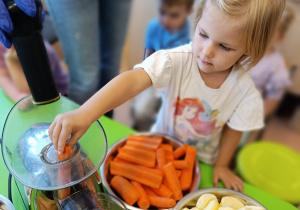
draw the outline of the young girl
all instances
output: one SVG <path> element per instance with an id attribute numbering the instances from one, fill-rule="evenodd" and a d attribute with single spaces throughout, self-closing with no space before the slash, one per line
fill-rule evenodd
<path id="1" fill-rule="evenodd" d="M 242 131 L 261 128 L 263 124 L 263 106 L 261 97 L 254 85 L 246 69 L 253 66 L 261 59 L 282 14 L 285 0 L 203 0 L 197 12 L 195 23 L 195 33 L 192 43 L 175 49 L 158 51 L 149 57 L 142 63 L 135 66 L 135 70 L 124 73 L 115 78 L 78 109 L 58 116 L 49 128 L 49 135 L 58 153 L 62 152 L 67 139 L 71 135 L 68 144 L 72 147 L 86 131 L 92 123 L 108 111 L 118 106 L 152 85 L 159 91 L 162 97 L 162 106 L 152 131 L 163 133 L 180 138 L 177 133 L 184 131 L 188 134 L 190 139 L 201 144 L 202 137 L 206 139 L 205 149 L 198 152 L 199 160 L 214 166 L 213 180 L 216 187 L 220 179 L 227 188 L 243 191 L 243 182 L 228 167 L 230 161 L 240 139 Z M 200 136 L 194 135 L 190 127 L 179 121 L 183 119 L 178 116 L 174 107 L 178 97 L 182 100 L 189 98 L 205 102 L 206 106 L 218 113 L 217 117 L 213 114 L 211 119 L 207 116 L 206 120 L 218 120 L 217 125 L 223 125 L 217 132 L 211 131 Z M 185 113 L 188 118 L 196 114 Z M 180 129 L 177 128 L 176 124 L 180 124 Z"/>

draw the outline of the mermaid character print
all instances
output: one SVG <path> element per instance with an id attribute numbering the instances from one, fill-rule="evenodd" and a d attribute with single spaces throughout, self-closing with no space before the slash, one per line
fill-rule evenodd
<path id="1" fill-rule="evenodd" d="M 175 112 L 175 135 L 185 142 L 189 144 L 197 147 L 198 151 L 206 150 L 206 147 L 211 143 L 210 140 L 212 136 L 222 129 L 224 124 L 222 121 L 218 121 L 217 117 L 220 111 L 216 110 L 212 110 L 208 103 L 204 100 L 200 101 L 199 99 L 195 98 L 188 98 L 180 99 L 179 96 L 174 104 Z"/>

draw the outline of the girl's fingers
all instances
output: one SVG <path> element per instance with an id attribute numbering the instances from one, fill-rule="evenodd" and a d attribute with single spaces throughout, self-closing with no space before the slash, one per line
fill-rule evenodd
<path id="1" fill-rule="evenodd" d="M 232 186 L 230 182 L 223 180 L 223 182 L 226 188 L 228 189 L 232 189 Z"/>
<path id="2" fill-rule="evenodd" d="M 48 130 L 48 134 L 50 138 L 51 142 L 52 141 L 53 135 L 53 131 L 56 125 L 56 121 L 54 120 L 52 124 L 50 126 Z"/>
<path id="3" fill-rule="evenodd" d="M 237 178 L 236 182 L 238 187 L 239 187 L 239 191 L 243 193 L 244 184 L 240 178 Z"/>
<path id="4" fill-rule="evenodd" d="M 213 175 L 213 181 L 214 187 L 218 187 L 218 183 L 219 177 L 217 175 Z"/>
<path id="5" fill-rule="evenodd" d="M 77 132 L 72 134 L 70 140 L 69 138 L 68 144 L 72 149 L 74 146 L 84 133 L 85 132 L 81 132 L 77 131 Z"/>
<path id="6" fill-rule="evenodd" d="M 58 148 L 58 138 L 59 138 L 62 127 L 60 123 L 56 123 L 55 127 L 53 131 L 52 141 L 55 149 L 56 151 Z"/>
<path id="7" fill-rule="evenodd" d="M 237 182 L 233 181 L 234 182 L 231 182 L 232 189 L 236 190 L 234 191 L 239 191 L 240 187 L 239 189 L 239 184 Z"/>
<path id="8" fill-rule="evenodd" d="M 58 154 L 59 154 L 63 153 L 66 142 L 70 135 L 72 131 L 73 130 L 69 127 L 63 126 L 62 127 L 58 140 L 57 145 Z"/>

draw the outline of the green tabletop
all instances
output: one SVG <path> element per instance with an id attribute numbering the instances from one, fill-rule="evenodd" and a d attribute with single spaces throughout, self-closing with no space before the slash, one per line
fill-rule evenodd
<path id="1" fill-rule="evenodd" d="M 245 182 L 244 192 L 255 199 L 260 202 L 270 210 L 297 210 L 297 208 L 292 205 L 269 194 L 246 183 Z M 108 146 L 110 146 L 115 142 L 120 139 L 126 136 L 135 132 L 134 130 L 114 121 L 110 119 L 105 117 L 101 117 L 100 121 L 106 133 L 108 141 Z M 13 107 L 13 102 L 5 96 L 0 88 L 0 136 L 2 136 L 2 129 L 7 115 L 9 111 Z M 213 168 L 205 164 L 201 163 L 201 181 L 200 188 L 213 187 L 213 179 L 212 181 Z M 6 168 L 5 164 L 2 158 L 2 152 L 0 155 L 0 194 L 7 196 L 7 191 L 8 187 L 7 183 L 8 177 L 8 172 Z M 21 199 L 18 191 L 20 190 L 23 197 L 24 197 L 23 188 L 21 184 L 17 183 L 19 187 L 17 188 L 13 181 L 12 195 L 14 204 L 17 210 L 24 209 L 22 203 L 25 198 Z"/>

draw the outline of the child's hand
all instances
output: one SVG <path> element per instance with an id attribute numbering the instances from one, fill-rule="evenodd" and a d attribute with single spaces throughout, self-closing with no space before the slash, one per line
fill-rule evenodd
<path id="1" fill-rule="evenodd" d="M 242 180 L 231 171 L 228 167 L 220 166 L 216 166 L 214 169 L 213 178 L 213 182 L 215 187 L 218 187 L 218 181 L 220 180 L 224 183 L 225 187 L 229 189 L 233 189 L 237 191 L 243 192 L 243 190 L 244 184 Z"/>
<path id="2" fill-rule="evenodd" d="M 86 114 L 78 109 L 62 114 L 58 115 L 50 126 L 49 129 L 49 136 L 53 144 L 55 149 L 57 150 L 58 154 L 60 154 L 64 151 L 64 147 L 69 137 L 70 137 L 68 144 L 72 149 L 76 143 L 83 135 L 85 133 L 92 123 L 89 122 L 86 118 Z"/>

